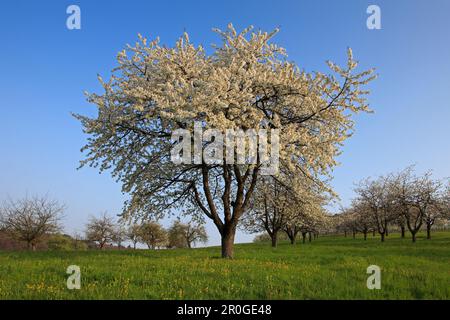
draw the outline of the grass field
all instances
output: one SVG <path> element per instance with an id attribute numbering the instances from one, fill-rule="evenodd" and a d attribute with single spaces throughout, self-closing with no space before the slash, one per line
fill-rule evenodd
<path id="1" fill-rule="evenodd" d="M 220 247 L 185 250 L 162 250 L 158 251 L 142 250 L 60 252 L 0 252 L 0 299 L 450 299 L 450 232 L 433 232 L 433 240 L 425 240 L 422 234 L 415 245 L 408 239 L 400 239 L 397 234 L 390 234 L 384 244 L 370 235 L 366 242 L 360 238 L 355 239 L 340 237 L 322 237 L 310 243 L 293 245 L 282 243 L 274 250 L 266 243 L 236 245 L 234 261 L 219 259 Z M 70 265 L 78 265 L 81 269 L 81 290 L 68 290 L 66 286 L 66 268 Z M 366 286 L 367 277 L 366 268 L 373 264 L 381 267 L 381 290 L 369 290 Z"/>

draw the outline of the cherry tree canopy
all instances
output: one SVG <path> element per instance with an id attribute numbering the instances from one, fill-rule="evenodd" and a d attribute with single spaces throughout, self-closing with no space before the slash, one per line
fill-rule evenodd
<path id="1" fill-rule="evenodd" d="M 98 116 L 91 118 L 76 114 L 90 138 L 83 150 L 88 152 L 81 165 L 99 166 L 100 171 L 109 170 L 122 184 L 124 192 L 130 194 L 130 200 L 125 203 L 123 214 L 124 218 L 159 216 L 177 207 L 187 213 L 198 214 L 211 219 L 222 235 L 222 256 L 232 258 L 234 236 L 239 219 L 247 209 L 258 179 L 261 158 L 256 164 L 208 164 L 203 161 L 199 164 L 176 164 L 171 161 L 170 152 L 173 145 L 170 134 L 180 128 L 193 130 L 194 121 L 201 122 L 204 129 L 280 129 L 279 171 L 294 179 L 309 179 L 325 190 L 329 189 L 326 183 L 342 142 L 351 135 L 354 123 L 350 115 L 362 111 L 369 111 L 365 96 L 368 92 L 362 87 L 374 78 L 372 70 L 355 73 L 356 63 L 349 48 L 347 65 L 342 68 L 328 61 L 332 74 L 304 71 L 288 60 L 284 49 L 270 42 L 276 32 L 253 32 L 251 27 L 238 33 L 230 23 L 226 31 L 216 30 L 222 40 L 211 55 L 207 55 L 203 47 L 192 45 L 186 32 L 173 47 L 160 46 L 158 39 L 150 41 L 141 36 L 136 44 L 119 53 L 117 57 L 118 65 L 109 81 L 101 80 L 105 93 L 89 95 L 89 101 L 98 107 Z"/>

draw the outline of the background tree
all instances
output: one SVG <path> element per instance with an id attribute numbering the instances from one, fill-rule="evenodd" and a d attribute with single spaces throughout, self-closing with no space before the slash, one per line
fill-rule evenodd
<path id="1" fill-rule="evenodd" d="M 98 243 L 99 249 L 104 249 L 105 245 L 113 241 L 114 241 L 115 231 L 116 226 L 113 218 L 107 215 L 106 211 L 98 218 L 92 216 L 86 226 L 86 230 L 85 232 L 87 240 L 92 241 Z"/>
<path id="2" fill-rule="evenodd" d="M 302 242 L 305 243 L 308 235 L 308 241 L 312 241 L 313 237 L 316 238 L 320 232 L 326 228 L 328 223 L 328 217 L 326 217 L 324 210 L 320 206 L 314 205 L 310 205 L 305 206 L 301 214 L 297 215 L 294 219 L 289 221 L 290 226 L 295 225 L 302 237 Z"/>
<path id="3" fill-rule="evenodd" d="M 296 243 L 296 239 L 298 234 L 300 231 L 300 226 L 294 221 L 289 221 L 284 225 L 283 230 L 286 234 L 289 239 L 289 240 L 292 245 Z"/>
<path id="4" fill-rule="evenodd" d="M 358 226 L 359 220 L 358 212 L 356 208 L 354 207 L 356 203 L 353 203 L 351 208 L 341 209 L 342 211 L 340 215 L 344 218 L 342 222 L 344 223 L 345 232 L 351 232 L 353 240 L 354 238 L 355 240 L 356 236 L 356 235 L 359 230 Z"/>
<path id="5" fill-rule="evenodd" d="M 427 238 L 431 238 L 431 228 L 439 214 L 438 209 L 441 197 L 442 184 L 440 181 L 432 179 L 430 170 L 421 176 L 414 174 L 414 167 L 410 166 L 395 176 L 391 187 L 391 191 L 394 195 L 395 201 L 395 207 L 397 214 L 401 215 L 406 220 L 406 224 L 412 235 L 412 241 L 416 242 L 416 234 L 425 222 L 427 229 Z"/>
<path id="6" fill-rule="evenodd" d="M 126 235 L 127 239 L 131 241 L 133 245 L 133 248 L 136 249 L 136 246 L 139 241 L 140 241 L 141 227 L 140 225 L 136 224 L 131 224 L 130 226 L 129 224 L 127 231 L 126 230 Z"/>
<path id="7" fill-rule="evenodd" d="M 400 214 L 401 215 L 395 215 L 395 217 L 393 221 L 399 228 L 400 230 L 401 238 L 405 238 L 406 223 L 406 219 L 405 216 Z"/>
<path id="8" fill-rule="evenodd" d="M 36 245 L 44 236 L 58 232 L 62 229 L 59 224 L 65 207 L 55 200 L 50 200 L 47 196 L 41 197 L 26 198 L 14 201 L 12 200 L 5 202 L 0 210 L 0 225 L 2 229 L 14 239 L 27 242 L 28 249 L 36 250 Z"/>
<path id="9" fill-rule="evenodd" d="M 348 217 L 350 226 L 354 231 L 352 232 L 360 232 L 363 234 L 364 240 L 367 240 L 367 234 L 375 229 L 373 216 L 370 213 L 370 208 L 367 207 L 367 203 L 353 201 L 351 207 L 348 212 L 349 216 Z"/>
<path id="10" fill-rule="evenodd" d="M 146 244 L 151 249 L 155 249 L 163 246 L 167 244 L 167 232 L 159 223 L 155 222 L 146 222 L 142 224 L 140 232 L 140 238 L 142 242 Z"/>
<path id="11" fill-rule="evenodd" d="M 422 195 L 423 199 L 422 202 L 428 202 L 428 206 L 422 209 L 426 226 L 427 234 L 427 239 L 431 239 L 431 230 L 434 225 L 438 221 L 447 217 L 450 209 L 448 201 L 448 189 L 446 190 L 444 189 L 442 181 L 429 179 L 430 180 L 421 183 L 422 189 Z"/>
<path id="12" fill-rule="evenodd" d="M 390 187 L 390 177 L 379 176 L 376 180 L 366 179 L 359 183 L 359 186 L 354 190 L 357 194 L 356 200 L 367 209 L 368 214 L 370 214 L 377 230 L 381 237 L 381 242 L 384 242 L 388 226 L 388 225 L 395 217 L 393 213 L 394 205 L 394 197 Z"/>
<path id="13" fill-rule="evenodd" d="M 312 228 L 310 226 L 310 221 L 305 219 L 305 220 L 300 226 L 300 232 L 302 236 L 302 243 L 305 244 L 306 242 L 306 238 L 309 232 L 311 232 Z M 311 241 L 311 237 L 309 240 Z"/>
<path id="14" fill-rule="evenodd" d="M 332 217 L 335 232 L 339 234 L 339 233 L 344 234 L 345 237 L 347 237 L 348 229 L 347 215 L 344 214 L 345 210 L 345 209 L 342 208 L 342 212 L 338 214 L 336 214 Z"/>
<path id="15" fill-rule="evenodd" d="M 298 203 L 295 202 L 296 196 L 278 180 L 273 177 L 265 177 L 258 182 L 250 210 L 244 215 L 243 226 L 247 231 L 254 233 L 265 231 L 271 238 L 272 248 L 277 246 L 279 232 L 282 231 L 289 221 L 293 220 L 298 211 L 295 207 Z"/>
<path id="16" fill-rule="evenodd" d="M 199 224 L 196 225 L 191 222 L 187 224 L 187 226 L 186 231 L 184 235 L 189 248 L 198 243 L 206 243 L 208 240 L 208 236 L 206 230 L 203 225 L 199 225 Z"/>
<path id="17" fill-rule="evenodd" d="M 438 211 L 440 220 L 444 225 L 449 222 L 450 218 L 450 180 L 447 180 L 447 185 L 443 188 L 441 193 L 438 199 L 435 204 L 435 210 Z"/>
<path id="18" fill-rule="evenodd" d="M 88 152 L 81 165 L 99 166 L 100 172 L 111 168 L 112 175 L 122 182 L 123 191 L 132 195 L 125 205 L 123 217 L 139 216 L 145 219 L 156 218 L 153 213 L 161 215 L 177 207 L 193 214 L 201 214 L 212 220 L 221 235 L 222 257 L 232 258 L 235 233 L 240 219 L 247 209 L 264 163 L 264 158 L 258 156 L 255 164 L 237 164 L 224 156 L 222 163 L 209 163 L 199 154 L 194 155 L 198 160 L 191 164 L 174 164 L 169 156 L 173 146 L 171 135 L 176 129 L 187 129 L 193 137 L 194 121 L 201 122 L 203 131 L 209 128 L 224 130 L 271 129 L 280 130 L 280 149 L 279 168 L 298 180 L 312 179 L 325 190 L 337 155 L 345 139 L 350 136 L 353 129 L 352 113 L 368 110 L 363 86 L 373 79 L 372 70 L 355 73 L 356 63 L 349 48 L 347 65 L 343 68 L 329 62 L 332 74 L 318 72 L 308 73 L 288 60 L 284 49 L 269 41 L 277 32 L 251 32 L 252 27 L 238 33 L 230 23 L 227 31 L 214 30 L 221 36 L 222 44 L 215 47 L 212 55 L 208 56 L 202 46 L 195 47 L 185 33 L 173 48 L 159 45 L 158 40 L 150 41 L 142 37 L 136 45 L 118 53 L 118 66 L 109 82 L 100 79 L 105 91 L 103 95 L 91 94 L 88 99 L 98 107 L 98 115 L 93 118 L 77 115 L 89 137 L 87 145 L 82 149 Z"/>
<path id="19" fill-rule="evenodd" d="M 122 248 L 122 243 L 127 240 L 127 230 L 122 223 L 120 223 L 116 225 L 115 226 L 112 237 L 112 241 L 116 243 L 119 249 Z"/>
<path id="20" fill-rule="evenodd" d="M 314 213 L 307 217 L 306 216 L 305 223 L 305 228 L 309 229 L 308 230 L 309 236 L 309 240 L 311 243 L 312 237 L 315 239 L 319 236 L 319 234 L 325 230 L 327 230 L 329 222 L 329 217 L 323 207 L 319 206 L 315 206 L 315 211 L 313 211 Z"/>
<path id="21" fill-rule="evenodd" d="M 423 218 L 422 213 L 414 204 L 417 199 L 415 183 L 417 178 L 413 174 L 413 167 L 409 167 L 396 175 L 393 180 L 393 184 L 391 184 L 391 191 L 394 195 L 395 199 L 395 204 L 394 209 L 396 212 L 397 217 L 402 217 L 405 219 L 406 225 L 412 236 L 412 242 L 416 242 L 416 235 L 423 223 Z"/>
<path id="22" fill-rule="evenodd" d="M 184 231 L 184 225 L 179 220 L 175 220 L 168 230 L 168 247 L 171 248 L 187 248 L 187 243 L 183 235 Z"/>
<path id="23" fill-rule="evenodd" d="M 191 248 L 194 244 L 199 242 L 204 243 L 208 242 L 208 237 L 205 229 L 203 225 L 197 224 L 193 222 L 183 223 L 177 219 L 168 230 L 169 247 L 184 248 Z"/>

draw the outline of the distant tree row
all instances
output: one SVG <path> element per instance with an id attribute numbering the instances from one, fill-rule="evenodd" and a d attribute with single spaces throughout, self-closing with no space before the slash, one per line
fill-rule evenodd
<path id="1" fill-rule="evenodd" d="M 203 225 L 192 222 L 184 223 L 179 220 L 175 220 L 168 230 L 164 229 L 158 222 L 149 221 L 138 224 L 133 224 L 126 226 L 123 222 L 116 223 L 113 218 L 105 213 L 99 217 L 91 217 L 85 228 L 85 238 L 78 234 L 71 236 L 62 233 L 62 227 L 60 223 L 65 206 L 46 196 L 20 199 L 15 201 L 11 200 L 4 203 L 0 210 L 0 248 L 21 249 L 25 247 L 34 251 L 37 247 L 54 250 L 75 250 L 91 248 L 98 248 L 103 249 L 111 247 L 123 248 L 124 242 L 129 241 L 135 249 L 138 243 L 146 244 L 150 249 L 163 248 L 190 248 L 197 243 L 206 243 L 209 238 Z"/>
<path id="2" fill-rule="evenodd" d="M 264 177 L 258 184 L 248 212 L 244 215 L 241 227 L 248 232 L 253 233 L 266 232 L 270 240 L 273 247 L 277 247 L 278 240 L 281 234 L 285 234 L 291 243 L 295 244 L 298 235 L 302 235 L 302 241 L 311 240 L 318 237 L 318 234 L 326 232 L 329 225 L 330 216 L 324 209 L 327 199 L 321 189 L 321 188 L 309 182 L 295 185 L 295 192 L 291 191 L 292 185 L 286 176 L 283 180 L 273 177 Z M 260 235 L 256 240 L 260 239 L 265 237 Z"/>
<path id="3" fill-rule="evenodd" d="M 430 171 L 422 175 L 416 175 L 412 166 L 400 172 L 361 181 L 355 189 L 356 195 L 348 208 L 342 208 L 341 214 L 331 215 L 324 208 L 329 199 L 324 195 L 323 188 L 312 183 L 291 183 L 289 176 L 261 178 L 255 186 L 254 194 L 239 226 L 247 232 L 255 233 L 266 232 L 273 247 L 277 246 L 279 235 L 284 234 L 293 245 L 300 234 L 303 241 L 311 241 L 321 234 L 353 234 L 362 233 L 366 240 L 369 233 L 379 233 L 382 242 L 391 230 L 398 229 L 404 238 L 407 229 L 411 234 L 412 241 L 415 242 L 417 234 L 421 229 L 425 229 L 430 240 L 432 227 L 438 223 L 448 224 L 450 217 L 450 181 L 433 179 Z M 64 206 L 48 197 L 35 197 L 5 202 L 0 209 L 0 244 L 5 241 L 5 235 L 16 241 L 25 243 L 29 250 L 35 250 L 38 243 L 45 241 L 48 249 L 72 249 L 90 247 L 96 247 L 102 249 L 116 245 L 117 248 L 122 248 L 125 242 L 131 243 L 135 249 L 138 243 L 146 244 L 150 249 L 167 248 L 190 248 L 197 243 L 206 243 L 208 239 L 204 226 L 193 221 L 186 223 L 176 220 L 167 230 L 155 221 L 145 221 L 139 224 L 133 223 L 125 225 L 124 220 L 118 223 L 105 213 L 99 217 L 91 217 L 86 226 L 84 239 L 78 235 L 72 237 L 62 234 L 61 220 Z M 18 247 L 9 243 L 8 247 Z"/>
<path id="4" fill-rule="evenodd" d="M 100 218 L 92 217 L 86 226 L 86 239 L 97 243 L 99 248 L 102 249 L 109 243 L 115 243 L 120 248 L 125 241 L 131 241 L 135 250 L 138 243 L 146 244 L 149 249 L 168 248 L 190 248 L 197 243 L 206 243 L 208 239 L 206 231 L 203 225 L 193 222 L 183 223 L 179 220 L 175 220 L 171 226 L 167 230 L 160 224 L 154 221 L 150 221 L 139 224 L 130 224 L 127 228 L 122 224 L 116 224 L 113 218 L 104 213 Z"/>
<path id="5" fill-rule="evenodd" d="M 405 230 L 410 231 L 412 241 L 416 242 L 416 234 L 425 227 L 427 234 L 427 239 L 431 239 L 431 229 L 437 222 L 448 223 L 450 216 L 450 183 L 432 178 L 431 171 L 421 175 L 415 174 L 414 167 L 409 167 L 398 173 L 393 173 L 373 179 L 368 178 L 360 182 L 355 190 L 357 195 L 348 208 L 343 208 L 341 214 L 335 216 L 333 220 L 336 233 L 352 233 L 353 238 L 357 232 L 362 233 L 365 240 L 370 232 L 379 234 L 382 242 L 389 233 L 390 228 L 397 228 L 401 233 L 401 237 L 405 237 Z"/>
<path id="6" fill-rule="evenodd" d="M 327 198 L 322 194 L 305 188 L 300 199 L 293 195 L 277 180 L 273 178 L 264 180 L 265 185 L 259 185 L 255 193 L 255 198 L 250 209 L 243 220 L 243 228 L 250 232 L 266 232 L 257 236 L 254 241 L 271 241 L 272 246 L 276 247 L 280 232 L 284 233 L 282 237 L 290 240 L 291 244 L 295 243 L 298 234 L 302 235 L 303 243 L 317 238 L 319 234 L 351 234 L 354 238 L 358 232 L 363 234 L 366 241 L 368 233 L 380 235 L 381 241 L 384 241 L 390 230 L 398 230 L 404 239 L 407 229 L 411 234 L 412 241 L 416 242 L 417 234 L 422 229 L 426 230 L 427 239 L 431 239 L 431 229 L 437 224 L 448 225 L 450 221 L 450 183 L 448 179 L 444 180 L 433 179 L 430 171 L 418 176 L 414 171 L 415 167 L 411 166 L 398 173 L 393 173 L 373 179 L 365 179 L 359 183 L 355 189 L 356 196 L 348 208 L 343 208 L 339 214 L 331 215 L 324 208 Z"/>

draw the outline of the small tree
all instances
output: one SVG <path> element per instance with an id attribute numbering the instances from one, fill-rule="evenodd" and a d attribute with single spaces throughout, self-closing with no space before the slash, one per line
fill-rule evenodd
<path id="1" fill-rule="evenodd" d="M 167 242 L 167 232 L 159 223 L 155 222 L 145 222 L 141 227 L 140 234 L 140 238 L 142 242 L 146 243 L 149 249 L 155 249 L 164 246 Z"/>
<path id="2" fill-rule="evenodd" d="M 168 246 L 174 248 L 191 248 L 194 244 L 199 242 L 206 243 L 208 239 L 206 231 L 203 225 L 193 223 L 193 222 L 186 223 L 176 220 L 168 230 L 168 239 L 169 243 Z"/>
<path id="3" fill-rule="evenodd" d="M 122 244 L 127 238 L 127 231 L 122 224 L 119 224 L 115 226 L 112 239 L 117 245 L 119 249 L 122 248 Z"/>
<path id="4" fill-rule="evenodd" d="M 199 224 L 193 224 L 192 222 L 187 224 L 187 226 L 185 234 L 185 238 L 189 248 L 198 243 L 206 243 L 208 240 L 208 236 L 206 230 L 204 226 Z"/>
<path id="5" fill-rule="evenodd" d="M 115 226 L 114 219 L 106 214 L 108 213 L 103 213 L 101 217 L 97 218 L 92 216 L 86 226 L 86 239 L 98 243 L 99 249 L 104 249 L 105 245 L 110 242 L 114 241 L 115 231 Z"/>
<path id="6" fill-rule="evenodd" d="M 446 189 L 444 189 L 442 181 L 438 180 L 434 180 L 428 179 L 429 180 L 422 184 L 422 189 L 421 191 L 423 199 L 422 202 L 428 201 L 428 206 L 422 209 L 427 232 L 427 239 L 431 239 L 431 230 L 437 221 L 448 218 L 450 210 L 449 196 L 450 190 L 450 182 Z"/>
<path id="7" fill-rule="evenodd" d="M 350 209 L 349 210 L 349 218 L 351 227 L 357 232 L 363 233 L 364 240 L 367 240 L 367 234 L 376 230 L 377 229 L 375 221 L 373 216 L 371 213 L 371 209 L 368 207 L 366 202 L 357 201 L 353 201 Z"/>
<path id="8" fill-rule="evenodd" d="M 414 168 L 410 166 L 395 176 L 390 187 L 391 191 L 394 195 L 395 203 L 394 209 L 396 210 L 397 215 L 404 217 L 407 226 L 412 235 L 412 241 L 416 242 L 416 234 L 425 222 L 427 229 L 427 238 L 431 239 L 431 228 L 435 221 L 441 214 L 442 194 L 441 196 L 442 184 L 440 181 L 431 179 L 431 172 L 427 172 L 421 176 L 414 175 Z"/>
<path id="9" fill-rule="evenodd" d="M 275 179 L 271 177 L 264 177 L 257 185 L 254 197 L 252 201 L 250 209 L 243 218 L 243 226 L 248 232 L 257 233 L 263 231 L 267 232 L 271 239 L 272 247 L 276 247 L 278 242 L 278 235 L 279 233 L 290 219 L 290 216 L 293 212 L 293 200 L 296 198 L 290 193 L 291 192 Z"/>
<path id="10" fill-rule="evenodd" d="M 367 213 L 371 216 L 375 227 L 381 237 L 381 242 L 384 242 L 387 231 L 388 225 L 395 217 L 393 213 L 394 207 L 394 196 L 390 188 L 390 177 L 385 177 L 381 176 L 375 180 L 366 179 L 359 183 L 358 187 L 355 190 L 358 196 L 357 195 L 356 201 L 365 208 L 367 209 Z"/>
<path id="11" fill-rule="evenodd" d="M 0 212 L 0 224 L 4 230 L 13 238 L 20 241 L 25 241 L 29 249 L 34 251 L 38 242 L 46 235 L 55 233 L 61 230 L 59 223 L 65 207 L 54 200 L 51 200 L 46 197 L 34 197 L 21 199 L 16 201 L 10 200 L 3 205 Z"/>
<path id="12" fill-rule="evenodd" d="M 281 175 L 261 178 L 257 185 L 250 209 L 243 218 L 243 226 L 245 230 L 254 233 L 263 231 L 267 232 L 272 241 L 272 248 L 277 246 L 280 231 L 285 231 L 289 237 L 293 244 L 296 236 L 299 231 L 299 221 L 303 222 L 306 217 L 310 215 L 320 215 L 320 206 L 325 199 L 317 193 L 320 191 L 316 189 L 313 184 L 307 184 L 307 179 L 301 183 L 285 175 Z"/>
<path id="13" fill-rule="evenodd" d="M 182 224 L 179 220 L 175 220 L 168 230 L 168 247 L 171 248 L 186 248 L 187 244 L 183 235 L 184 231 L 184 224 Z"/>
<path id="14" fill-rule="evenodd" d="M 334 231 L 339 234 L 342 233 L 347 238 L 347 234 L 351 228 L 350 223 L 350 215 L 346 214 L 346 211 L 343 207 L 341 210 L 342 212 L 333 216 L 332 221 L 334 227 Z"/>
<path id="15" fill-rule="evenodd" d="M 448 181 L 446 187 L 442 191 L 437 202 L 435 204 L 435 209 L 439 214 L 439 218 L 444 224 L 448 222 L 450 219 L 450 181 Z"/>
<path id="16" fill-rule="evenodd" d="M 401 238 L 405 238 L 406 223 L 406 219 L 404 215 L 396 215 L 394 219 L 394 223 L 400 228 Z"/>
<path id="17" fill-rule="evenodd" d="M 136 249 L 136 246 L 140 239 L 141 230 L 141 226 L 137 224 L 132 224 L 128 227 L 126 235 L 129 241 L 130 240 L 133 244 L 133 248 Z"/>
<path id="18" fill-rule="evenodd" d="M 394 210 L 398 220 L 399 217 L 404 217 L 406 225 L 412 236 L 412 242 L 416 242 L 416 235 L 423 223 L 423 217 L 422 213 L 414 204 L 417 199 L 416 191 L 415 187 L 416 179 L 413 174 L 413 167 L 408 167 L 395 176 L 391 185 L 391 192 L 394 194 L 395 202 Z"/>
<path id="19" fill-rule="evenodd" d="M 298 226 L 295 222 L 289 221 L 284 225 L 283 230 L 286 234 L 289 239 L 290 242 L 293 246 L 296 242 L 296 239 L 298 234 L 300 231 L 300 226 Z"/>

